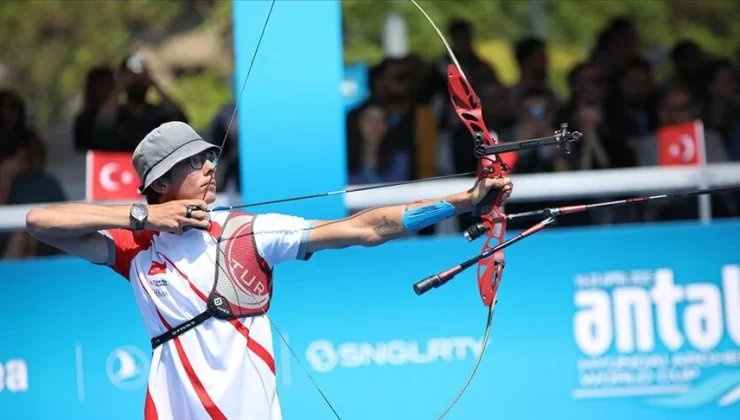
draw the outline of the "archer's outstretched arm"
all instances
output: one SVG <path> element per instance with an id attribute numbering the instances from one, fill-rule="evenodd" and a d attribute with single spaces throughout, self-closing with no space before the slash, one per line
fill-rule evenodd
<path id="1" fill-rule="evenodd" d="M 327 249 L 337 249 L 355 246 L 370 247 L 380 245 L 391 240 L 409 236 L 424 228 L 454 216 L 470 212 L 477 203 L 493 188 L 504 188 L 509 196 L 513 186 L 508 178 L 502 179 L 485 179 L 476 183 L 470 190 L 443 197 L 436 200 L 428 200 L 402 205 L 394 205 L 370 209 L 341 220 L 317 221 L 310 232 L 307 252 L 312 253 Z"/>

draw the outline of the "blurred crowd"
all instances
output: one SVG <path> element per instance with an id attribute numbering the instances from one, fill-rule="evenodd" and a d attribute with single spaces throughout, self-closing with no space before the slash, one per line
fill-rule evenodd
<path id="1" fill-rule="evenodd" d="M 689 39 L 679 41 L 670 49 L 671 73 L 660 79 L 652 63 L 641 54 L 639 32 L 631 19 L 620 17 L 614 19 L 601 31 L 587 59 L 571 68 L 567 78 L 568 95 L 560 98 L 552 87 L 546 40 L 528 37 L 515 42 L 514 51 L 520 77 L 512 86 L 503 83 L 491 63 L 483 61 L 473 47 L 475 37 L 469 22 L 458 20 L 450 23 L 447 29 L 451 46 L 467 78 L 480 97 L 486 126 L 503 142 L 551 136 L 563 123 L 585 135 L 572 154 L 566 155 L 551 147 L 518 152 L 513 174 L 652 166 L 658 164 L 657 131 L 662 127 L 700 119 L 704 126 L 708 163 L 740 161 L 740 97 L 738 93 L 738 62 L 729 57 L 713 57 Z M 455 113 L 447 91 L 446 68 L 450 61 L 446 55 L 433 63 L 426 63 L 414 56 L 386 58 L 371 70 L 371 97 L 347 115 L 349 169 L 351 183 L 395 182 L 445 174 L 475 171 L 477 161 L 472 152 L 472 140 L 467 128 Z M 685 205 L 655 206 L 618 213 L 610 212 L 570 219 L 573 224 L 646 220 L 664 220 L 697 216 L 696 206 L 687 201 Z M 737 197 L 721 196 L 713 201 L 714 214 L 719 217 L 738 216 Z M 507 205 L 507 213 L 522 207 L 529 209 L 544 205 L 559 205 L 556 201 Z M 460 217 L 460 229 L 468 228 L 470 219 Z"/>
<path id="2" fill-rule="evenodd" d="M 175 120 L 188 121 L 183 112 L 151 77 L 142 58 L 136 54 L 125 59 L 118 68 L 98 67 L 88 70 L 82 94 L 82 106 L 73 123 L 73 149 L 78 152 L 94 150 L 132 152 L 147 133 L 164 122 Z M 0 205 L 61 202 L 67 200 L 60 180 L 47 171 L 47 152 L 46 143 L 28 116 L 27 105 L 18 93 L 11 89 L 2 89 L 0 93 L 0 196 Z M 34 241 L 26 232 L 0 233 L 0 259 L 57 254 L 57 250 Z M 148 98 L 150 90 L 156 91 L 159 101 L 153 104 Z M 120 97 L 125 97 L 125 102 L 120 101 Z"/>
<path id="3" fill-rule="evenodd" d="M 564 155 L 553 147 L 518 152 L 513 174 L 650 166 L 658 164 L 656 132 L 662 127 L 700 119 L 704 124 L 708 163 L 740 161 L 740 101 L 738 93 L 738 57 L 713 57 L 688 38 L 675 44 L 670 51 L 671 72 L 667 77 L 659 77 L 652 63 L 641 54 L 640 35 L 630 18 L 616 18 L 600 33 L 588 58 L 571 69 L 567 76 L 568 94 L 562 98 L 552 89 L 547 41 L 532 36 L 515 42 L 514 51 L 520 79 L 510 86 L 502 82 L 492 63 L 482 60 L 473 47 L 475 36 L 469 23 L 458 19 L 448 24 L 448 39 L 468 79 L 482 100 L 486 125 L 504 142 L 550 136 L 563 123 L 585 135 L 572 154 Z M 477 161 L 472 153 L 472 139 L 451 105 L 447 90 L 447 54 L 431 64 L 414 55 L 386 58 L 370 70 L 368 99 L 347 114 L 348 175 L 351 184 L 395 182 L 476 170 Z M 89 70 L 82 91 L 82 105 L 73 123 L 73 149 L 78 152 L 97 150 L 132 152 L 147 132 L 164 122 L 175 120 L 189 122 L 183 110 L 150 74 L 145 61 L 137 54 L 124 59 L 116 68 L 102 66 Z M 23 98 L 11 89 L 0 90 L 0 205 L 66 201 L 60 181 L 46 171 L 47 152 L 43 138 L 30 122 Z M 235 104 L 229 102 L 214 115 L 203 137 L 218 144 L 227 139 L 217 175 L 219 188 L 239 190 L 236 126 L 225 132 Z M 696 217 L 697 207 L 688 201 L 682 206 L 651 207 L 619 213 L 610 212 L 570 219 L 572 224 L 671 219 Z M 0 234 L 0 259 L 48 253 L 23 233 Z M 713 201 L 713 214 L 718 217 L 740 216 L 737 196 L 721 196 Z M 562 202 L 509 204 L 509 212 Z M 468 227 L 472 220 L 463 216 L 458 219 L 460 230 Z M 159 101 L 149 101 L 152 90 Z M 434 226 L 422 234 L 435 233 Z"/>

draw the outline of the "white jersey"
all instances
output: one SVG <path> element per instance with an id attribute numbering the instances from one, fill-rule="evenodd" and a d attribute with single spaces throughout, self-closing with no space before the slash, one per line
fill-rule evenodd
<path id="1" fill-rule="evenodd" d="M 276 383 L 271 326 L 264 314 L 237 320 L 227 321 L 212 318 L 153 350 L 145 406 L 145 419 L 255 419 L 276 420 L 282 418 Z M 209 231 L 191 229 L 181 235 L 148 231 L 109 230 L 105 233 L 111 240 L 109 264 L 114 270 L 129 280 L 148 334 L 153 338 L 197 316 L 206 310 L 207 297 L 213 288 L 217 249 L 216 242 L 228 213 L 214 212 Z M 277 214 L 262 214 L 255 217 L 253 224 L 255 247 L 259 255 L 270 268 L 282 260 L 307 260 L 306 248 L 311 221 L 296 217 Z"/>

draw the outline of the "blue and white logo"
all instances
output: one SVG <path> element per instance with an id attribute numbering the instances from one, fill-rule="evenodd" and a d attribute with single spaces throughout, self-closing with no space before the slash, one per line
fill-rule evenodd
<path id="1" fill-rule="evenodd" d="M 137 347 L 133 346 L 121 346 L 112 351 L 108 357 L 106 363 L 106 371 L 109 379 L 113 385 L 122 390 L 127 391 L 132 391 L 138 389 L 147 383 L 149 367 L 149 359 L 145 353 Z"/>
<path id="2" fill-rule="evenodd" d="M 577 309 L 573 319 L 573 331 L 576 345 L 581 354 L 577 362 L 579 385 L 572 394 L 575 399 L 629 397 L 647 397 L 646 404 L 675 409 L 697 408 L 708 405 L 724 407 L 740 402 L 740 265 L 726 265 L 722 269 L 720 282 L 685 281 L 678 284 L 674 279 L 674 271 L 669 268 L 601 273 L 585 273 L 576 276 L 574 301 Z"/>
<path id="3" fill-rule="evenodd" d="M 463 337 L 433 337 L 424 342 L 397 339 L 380 342 L 343 342 L 335 344 L 327 340 L 322 339 L 311 342 L 306 351 L 306 358 L 315 371 L 322 372 L 329 372 L 337 368 L 359 368 L 369 366 L 398 366 L 410 364 L 426 364 L 443 362 L 462 361 L 469 357 L 478 358 L 482 348 L 482 340 L 464 335 Z"/>

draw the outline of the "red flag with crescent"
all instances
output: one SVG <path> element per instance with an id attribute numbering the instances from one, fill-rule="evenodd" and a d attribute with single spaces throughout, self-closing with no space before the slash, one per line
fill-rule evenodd
<path id="1" fill-rule="evenodd" d="M 142 197 L 137 190 L 140 183 L 132 162 L 132 154 L 125 152 L 115 152 L 89 151 L 87 155 L 86 182 L 86 196 L 88 201 L 122 201 L 138 200 Z"/>
<path id="2" fill-rule="evenodd" d="M 658 145 L 658 155 L 659 165 L 664 166 L 691 165 L 701 165 L 705 162 L 704 137 L 703 126 L 700 121 L 692 121 L 690 122 L 668 126 L 660 128 L 657 133 Z"/>

